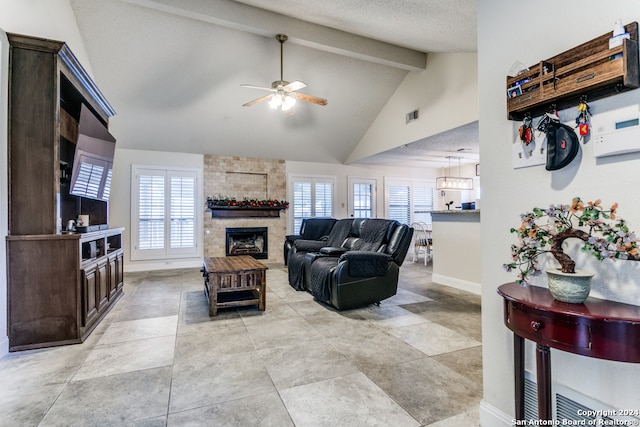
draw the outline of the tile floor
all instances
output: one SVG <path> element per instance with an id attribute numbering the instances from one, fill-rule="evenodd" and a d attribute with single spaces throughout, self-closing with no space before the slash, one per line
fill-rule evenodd
<path id="1" fill-rule="evenodd" d="M 270 264 L 267 274 L 267 310 L 263 313 L 252 307 L 223 310 L 210 319 L 198 269 L 125 274 L 125 295 L 84 344 L 15 353 L 0 358 L 0 426 L 389 426 L 465 427 L 478 425 L 478 407 L 482 394 L 480 297 L 430 282 L 430 266 L 407 261 L 401 270 L 399 293 L 380 305 L 340 312 L 315 302 L 307 292 L 297 292 L 288 285 L 286 270 L 282 264 Z"/>

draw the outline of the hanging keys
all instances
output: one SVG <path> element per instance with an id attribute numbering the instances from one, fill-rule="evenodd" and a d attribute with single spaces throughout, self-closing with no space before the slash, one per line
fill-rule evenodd
<path id="1" fill-rule="evenodd" d="M 589 124 L 590 110 L 588 105 L 586 102 L 586 96 L 581 96 L 577 109 L 578 111 L 578 115 L 576 118 L 576 128 L 578 128 L 580 136 L 587 136 L 589 133 Z"/>
<path id="2" fill-rule="evenodd" d="M 519 128 L 519 135 L 520 139 L 525 145 L 529 145 L 533 140 L 532 119 L 530 114 L 526 114 L 522 124 Z"/>

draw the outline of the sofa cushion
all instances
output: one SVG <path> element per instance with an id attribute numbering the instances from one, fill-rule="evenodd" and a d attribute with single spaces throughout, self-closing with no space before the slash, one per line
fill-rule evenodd
<path id="1" fill-rule="evenodd" d="M 324 246 L 332 246 L 337 247 L 342 246 L 343 242 L 348 237 L 352 226 L 353 220 L 351 219 L 341 219 L 336 222 L 332 229 L 326 242 Z"/>
<path id="2" fill-rule="evenodd" d="M 311 218 L 304 220 L 301 226 L 300 234 L 304 240 L 326 240 L 337 220 L 332 218 Z"/>
<path id="3" fill-rule="evenodd" d="M 393 221 L 382 219 L 367 219 L 360 232 L 360 238 L 352 245 L 351 250 L 354 251 L 367 251 L 376 252 L 385 242 L 385 238 L 387 234 L 389 226 L 394 223 Z"/>

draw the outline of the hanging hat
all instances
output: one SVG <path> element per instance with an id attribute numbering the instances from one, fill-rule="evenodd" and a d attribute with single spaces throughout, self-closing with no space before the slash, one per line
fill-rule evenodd
<path id="1" fill-rule="evenodd" d="M 546 129 L 547 139 L 547 153 L 546 170 L 552 171 L 560 169 L 568 165 L 576 156 L 579 150 L 579 140 L 574 130 L 570 126 L 557 122 L 551 122 Z"/>

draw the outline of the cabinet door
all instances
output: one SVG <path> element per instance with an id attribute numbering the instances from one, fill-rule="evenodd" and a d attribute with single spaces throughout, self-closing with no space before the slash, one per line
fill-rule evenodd
<path id="1" fill-rule="evenodd" d="M 124 267 L 123 258 L 123 252 L 124 251 L 120 250 L 117 252 L 116 263 L 116 269 L 115 267 L 116 275 L 116 285 L 118 289 L 122 289 L 124 280 L 123 265 Z"/>
<path id="2" fill-rule="evenodd" d="M 117 284 L 118 277 L 117 268 L 117 256 L 110 256 L 108 263 L 108 285 L 109 299 L 111 300 L 116 293 L 118 289 Z"/>
<path id="3" fill-rule="evenodd" d="M 108 288 L 109 284 L 108 279 L 108 261 L 106 258 L 99 261 L 97 268 L 97 281 L 96 285 L 97 297 L 97 308 L 99 312 L 105 309 L 108 305 L 108 300 L 109 292 Z"/>
<path id="4" fill-rule="evenodd" d="M 83 308 L 82 312 L 83 318 L 83 326 L 89 326 L 97 317 L 96 295 L 97 273 L 96 264 L 86 269 L 81 270 L 82 282 L 82 292 Z"/>

